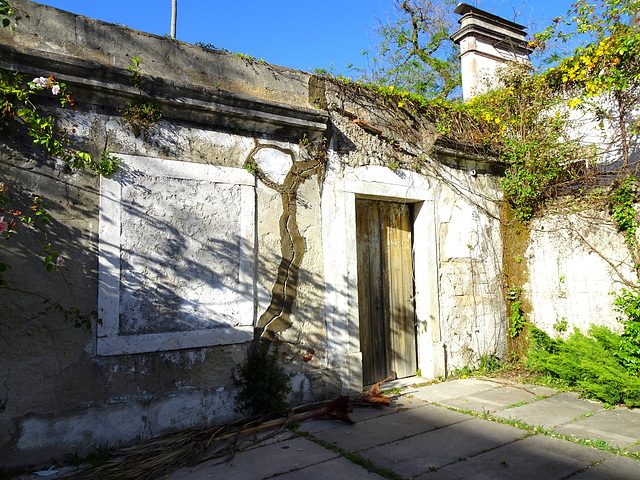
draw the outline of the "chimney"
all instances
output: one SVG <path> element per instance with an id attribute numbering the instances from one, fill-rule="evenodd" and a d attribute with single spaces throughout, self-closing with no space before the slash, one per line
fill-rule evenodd
<path id="1" fill-rule="evenodd" d="M 525 39 L 525 27 L 489 13 L 467 4 L 459 4 L 454 12 L 462 16 L 459 20 L 460 28 L 452 34 L 451 39 L 460 46 L 461 71 L 463 94 L 463 100 L 467 101 L 474 96 L 483 92 L 488 82 L 500 66 L 510 62 L 529 63 L 529 55 L 533 50 L 528 47 L 528 43 Z"/>

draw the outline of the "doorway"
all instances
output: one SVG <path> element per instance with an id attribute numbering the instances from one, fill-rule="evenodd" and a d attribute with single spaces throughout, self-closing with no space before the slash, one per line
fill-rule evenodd
<path id="1" fill-rule="evenodd" d="M 363 199 L 356 199 L 356 229 L 358 296 L 360 347 L 362 355 L 363 381 L 365 385 L 376 383 L 388 377 L 401 378 L 415 375 L 417 367 L 413 269 L 412 242 L 413 204 Z"/>

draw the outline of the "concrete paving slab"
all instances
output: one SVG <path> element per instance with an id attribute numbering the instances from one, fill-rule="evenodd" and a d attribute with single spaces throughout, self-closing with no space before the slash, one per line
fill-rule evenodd
<path id="1" fill-rule="evenodd" d="M 394 441 L 403 438 L 412 436 L 457 423 L 469 421 L 472 417 L 468 415 L 456 412 L 432 405 L 424 404 L 422 407 L 400 412 L 354 424 L 315 433 L 315 437 L 335 445 L 344 450 L 353 452 Z"/>
<path id="2" fill-rule="evenodd" d="M 506 386 L 487 390 L 463 397 L 459 397 L 443 400 L 439 403 L 452 407 L 464 409 L 482 413 L 484 412 L 491 413 L 504 409 L 509 406 L 522 402 L 531 402 L 537 399 L 536 395 L 515 387 Z"/>
<path id="3" fill-rule="evenodd" d="M 557 393 L 557 390 L 549 387 L 542 386 L 530 384 L 519 384 L 519 386 L 537 395 L 546 397 L 554 395 Z"/>
<path id="4" fill-rule="evenodd" d="M 371 406 L 363 406 L 353 405 L 353 412 L 349 414 L 351 419 L 358 423 L 374 418 L 392 414 L 397 412 L 419 407 L 423 407 L 425 403 L 417 399 L 402 396 L 398 396 L 393 398 L 390 406 L 382 406 L 378 408 Z M 344 423 L 336 420 L 314 420 L 301 423 L 300 430 L 310 433 L 314 433 L 333 428 L 336 428 L 344 425 Z"/>
<path id="5" fill-rule="evenodd" d="M 367 480 L 379 480 L 385 478 L 368 471 L 364 468 L 342 457 L 324 462 L 276 477 L 279 480 Z"/>
<path id="6" fill-rule="evenodd" d="M 457 462 L 443 467 L 434 472 L 428 472 L 414 480 L 465 480 L 469 479 L 480 480 L 508 479 L 519 480 L 559 480 L 584 469 L 594 463 L 610 457 L 610 453 L 559 439 L 540 435 L 536 435 L 508 444 L 466 460 Z"/>
<path id="7" fill-rule="evenodd" d="M 496 383 L 503 386 L 511 386 L 515 388 L 519 388 L 539 396 L 543 397 L 555 395 L 557 393 L 558 393 L 556 389 L 549 387 L 531 384 L 517 382 L 512 380 L 497 378 L 487 378 Z"/>
<path id="8" fill-rule="evenodd" d="M 440 402 L 444 400 L 477 393 L 483 391 L 499 387 L 501 386 L 494 382 L 472 378 L 467 379 L 459 379 L 416 388 L 412 396 L 428 402 Z"/>
<path id="9" fill-rule="evenodd" d="M 571 392 L 564 392 L 551 397 L 533 402 L 529 404 L 504 410 L 495 414 L 497 417 L 522 421 L 532 426 L 541 425 L 546 428 L 551 428 L 568 423 L 578 418 L 583 414 L 593 413 L 603 408 L 601 403 L 578 398 L 578 394 Z"/>
<path id="10" fill-rule="evenodd" d="M 262 431 L 257 434 L 248 434 L 239 436 L 235 441 L 231 439 L 228 441 L 234 441 L 239 449 L 247 450 L 251 448 L 259 448 L 274 443 L 281 442 L 294 437 L 294 433 L 288 430 L 283 430 L 279 431 L 275 428 L 270 430 Z"/>
<path id="11" fill-rule="evenodd" d="M 424 384 L 429 382 L 429 379 L 423 377 L 415 376 L 409 377 L 387 381 L 379 385 L 380 391 L 388 391 L 397 388 L 403 389 L 415 385 Z M 366 390 L 369 386 L 365 386 Z"/>
<path id="12" fill-rule="evenodd" d="M 443 466 L 457 461 L 463 458 L 474 456 L 480 453 L 512 442 L 522 437 L 526 432 L 515 427 L 477 418 L 473 419 L 387 444 L 378 446 L 359 452 L 360 455 L 370 460 L 378 467 L 383 467 L 391 470 L 402 476 L 410 478 L 427 472 L 431 469 Z"/>
<path id="13" fill-rule="evenodd" d="M 553 430 L 561 434 L 573 436 L 580 439 L 600 439 L 605 441 L 609 446 L 623 449 L 631 446 L 640 440 L 640 410 L 632 410 L 625 407 L 619 407 L 611 410 L 604 410 L 596 412 L 590 416 L 578 418 L 576 421 L 557 427 Z"/>
<path id="14" fill-rule="evenodd" d="M 226 480 L 260 480 L 306 467 L 338 457 L 338 455 L 308 440 L 300 437 L 237 453 L 229 464 L 218 459 L 202 463 L 194 467 L 187 467 L 177 470 L 167 477 L 170 480 L 199 480 L 224 478 Z"/>
<path id="15" fill-rule="evenodd" d="M 626 457 L 614 456 L 604 460 L 602 463 L 590 467 L 586 470 L 572 477 L 572 480 L 640 480 L 640 461 Z"/>

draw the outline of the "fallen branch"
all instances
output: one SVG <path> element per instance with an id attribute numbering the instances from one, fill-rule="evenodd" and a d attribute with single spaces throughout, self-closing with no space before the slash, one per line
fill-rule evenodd
<path id="1" fill-rule="evenodd" d="M 153 480 L 167 475 L 173 471 L 186 466 L 193 466 L 205 461 L 220 457 L 227 462 L 236 452 L 241 451 L 278 434 L 290 425 L 308 420 L 323 419 L 339 420 L 348 424 L 356 423 L 348 416 L 352 411 L 349 396 L 342 396 L 332 401 L 294 408 L 287 417 L 266 421 L 266 417 L 254 417 L 233 422 L 224 426 L 187 430 L 144 441 L 118 451 L 115 458 L 100 466 L 86 468 L 60 477 L 69 480 L 99 479 L 110 480 Z M 382 395 L 378 386 L 388 379 L 374 385 L 355 401 L 361 404 L 378 405 L 388 405 L 391 399 Z M 250 435 L 267 430 L 273 430 L 270 434 L 259 438 L 253 438 L 246 446 L 239 446 L 240 437 Z"/>
<path id="2" fill-rule="evenodd" d="M 375 405 L 389 405 L 391 401 L 390 397 L 382 395 L 379 387 L 383 383 L 391 379 L 393 377 L 387 377 L 386 379 L 371 386 L 363 395 L 358 398 L 358 401 L 363 403 Z"/>

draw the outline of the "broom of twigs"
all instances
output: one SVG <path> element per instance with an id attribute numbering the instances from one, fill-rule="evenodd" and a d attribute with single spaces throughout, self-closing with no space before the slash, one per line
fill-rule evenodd
<path id="1" fill-rule="evenodd" d="M 289 426 L 308 420 L 325 418 L 339 420 L 349 424 L 355 423 L 348 415 L 352 411 L 349 396 L 343 396 L 331 401 L 305 405 L 290 410 L 286 416 L 273 419 L 273 415 L 245 418 L 222 426 L 190 429 L 147 440 L 131 446 L 120 449 L 111 460 L 102 465 L 89 467 L 64 475 L 62 479 L 69 480 L 101 479 L 106 480 L 154 480 L 183 467 L 190 467 L 212 459 L 220 459 L 220 463 L 230 461 L 237 452 L 245 450 L 280 433 Z M 379 406 L 389 405 L 391 399 L 381 394 L 378 386 L 389 378 L 375 384 L 362 395 L 352 400 L 358 405 Z M 268 430 L 267 435 L 257 435 Z"/>

